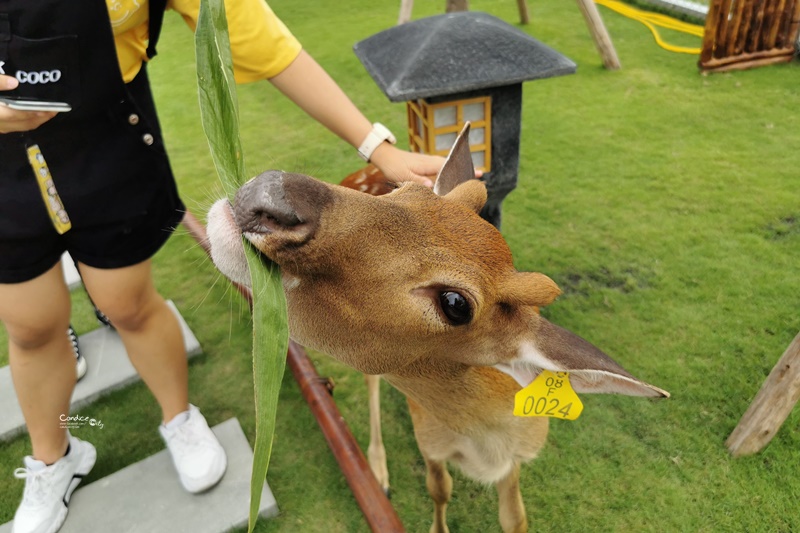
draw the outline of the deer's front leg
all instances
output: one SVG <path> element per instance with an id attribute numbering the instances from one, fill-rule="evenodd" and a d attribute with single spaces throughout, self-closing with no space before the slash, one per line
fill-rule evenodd
<path id="1" fill-rule="evenodd" d="M 370 428 L 370 442 L 368 448 L 368 461 L 372 471 L 385 493 L 389 496 L 389 477 L 386 459 L 386 453 L 382 439 L 380 412 L 380 376 L 364 374 L 365 380 L 367 385 L 369 406 Z"/>
<path id="2" fill-rule="evenodd" d="M 504 533 L 524 533 L 528 531 L 528 525 L 526 513 L 519 486 L 520 465 L 518 463 L 505 478 L 496 483 L 496 488 L 498 493 L 499 513 L 499 518 L 502 529 Z"/>
<path id="3" fill-rule="evenodd" d="M 446 523 L 446 508 L 452 493 L 452 479 L 448 471 L 444 461 L 435 461 L 425 458 L 426 468 L 427 466 L 426 485 L 430 495 L 434 502 L 434 520 L 429 533 L 450 533 Z"/>

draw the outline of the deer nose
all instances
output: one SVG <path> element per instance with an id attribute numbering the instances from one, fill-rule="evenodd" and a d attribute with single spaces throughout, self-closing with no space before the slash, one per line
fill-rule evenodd
<path id="1" fill-rule="evenodd" d="M 296 210 L 287 199 L 286 188 L 286 173 L 276 170 L 271 170 L 260 174 L 243 185 L 238 191 L 234 200 L 234 217 L 237 225 L 243 233 L 268 233 L 281 228 L 290 228 L 303 222 Z"/>

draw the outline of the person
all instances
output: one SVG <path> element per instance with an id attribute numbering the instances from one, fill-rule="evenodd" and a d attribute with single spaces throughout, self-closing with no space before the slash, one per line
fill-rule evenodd
<path id="1" fill-rule="evenodd" d="M 77 262 L 87 291 L 117 329 L 133 365 L 161 407 L 160 430 L 184 489 L 193 493 L 207 490 L 220 480 L 226 468 L 226 456 L 197 407 L 189 403 L 187 361 L 178 321 L 154 286 L 151 259 L 183 217 L 184 207 L 168 162 L 147 77 L 147 60 L 154 55 L 165 0 L 77 0 L 5 1 L 0 12 L 0 97 L 26 96 L 69 104 L 71 111 L 14 109 L 22 104 L 0 105 L 0 286 L 0 319 L 8 332 L 10 365 L 15 389 L 27 426 L 32 450 L 14 476 L 25 480 L 23 496 L 14 518 L 14 533 L 56 531 L 66 518 L 71 492 L 96 461 L 95 447 L 58 426 L 59 415 L 67 413 L 75 381 L 75 358 L 67 335 L 71 300 L 62 276 L 59 258 L 66 249 Z M 364 116 L 262 0 L 226 0 L 236 82 L 267 80 L 326 128 L 357 149 L 394 181 L 413 181 L 429 185 L 444 159 L 405 151 L 394 146 L 387 131 Z M 169 6 L 195 28 L 200 0 L 170 0 Z"/>

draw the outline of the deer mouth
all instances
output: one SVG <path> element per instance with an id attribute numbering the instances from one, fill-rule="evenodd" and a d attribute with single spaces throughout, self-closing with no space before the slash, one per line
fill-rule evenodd
<path id="1" fill-rule="evenodd" d="M 234 282 L 247 286 L 250 286 L 250 275 L 242 240 L 242 232 L 236 223 L 232 206 L 225 198 L 217 201 L 209 211 L 208 216 L 207 232 L 211 258 L 217 269 Z"/>
<path id="2" fill-rule="evenodd" d="M 234 281 L 249 284 L 249 274 L 241 238 L 242 234 L 266 257 L 280 264 L 295 260 L 299 250 L 315 236 L 320 223 L 320 213 L 331 200 L 331 193 L 325 184 L 307 176 L 273 170 L 262 173 L 244 184 L 237 192 L 232 206 L 227 200 L 219 200 L 208 213 L 208 229 L 212 260 L 221 272 Z"/>

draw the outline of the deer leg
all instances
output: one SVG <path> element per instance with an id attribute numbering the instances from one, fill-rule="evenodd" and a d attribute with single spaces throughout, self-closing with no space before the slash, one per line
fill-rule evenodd
<path id="1" fill-rule="evenodd" d="M 528 525 L 525 508 L 521 495 L 519 485 L 520 466 L 517 464 L 506 477 L 496 483 L 496 488 L 498 493 L 499 515 L 499 519 L 503 533 L 524 533 L 528 531 Z"/>
<path id="2" fill-rule="evenodd" d="M 450 533 L 446 523 L 446 508 L 451 496 L 452 490 L 452 479 L 448 471 L 444 461 L 435 461 L 425 458 L 426 468 L 427 466 L 426 485 L 430 495 L 434 502 L 434 520 L 429 533 Z"/>
<path id="3" fill-rule="evenodd" d="M 386 453 L 382 439 L 380 412 L 380 375 L 364 375 L 368 391 L 368 399 L 370 423 L 370 442 L 368 448 L 368 459 L 372 472 L 388 497 L 389 494 L 389 476 L 386 461 Z"/>

